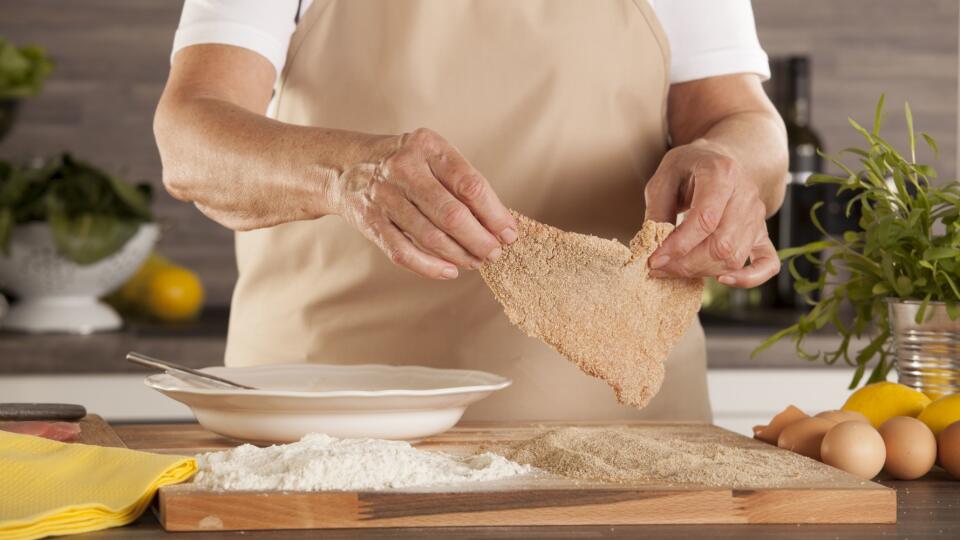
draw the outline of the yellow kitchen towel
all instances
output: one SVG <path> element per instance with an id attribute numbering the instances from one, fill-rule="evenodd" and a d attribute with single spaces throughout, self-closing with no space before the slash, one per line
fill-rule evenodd
<path id="1" fill-rule="evenodd" d="M 74 443 L 63 443 L 34 436 L 0 432 L 0 539 L 30 539 L 86 532 L 124 525 L 133 521 L 143 512 L 160 486 L 182 482 L 188 479 L 196 472 L 197 467 L 194 458 L 149 453 L 120 448 L 112 448 Z"/>

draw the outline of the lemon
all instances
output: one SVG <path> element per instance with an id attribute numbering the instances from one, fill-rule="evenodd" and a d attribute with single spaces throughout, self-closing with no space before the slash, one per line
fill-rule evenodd
<path id="1" fill-rule="evenodd" d="M 171 265 L 170 261 L 156 253 L 152 253 L 137 270 L 113 295 L 118 300 L 123 303 L 131 306 L 139 303 L 144 296 L 145 285 L 156 270 Z"/>
<path id="2" fill-rule="evenodd" d="M 204 296 L 203 287 L 197 275 L 191 271 L 181 267 L 172 265 L 168 265 L 153 271 L 144 284 L 142 300 L 142 306 L 148 314 L 166 321 L 181 321 L 190 319 L 196 316 L 202 307 Z"/>
<path id="3" fill-rule="evenodd" d="M 877 428 L 887 420 L 895 416 L 904 416 L 917 417 L 931 401 L 929 397 L 920 392 L 902 384 L 890 382 L 879 382 L 864 386 L 850 395 L 842 409 L 861 413 L 867 417 L 873 427 Z"/>
<path id="4" fill-rule="evenodd" d="M 917 418 L 928 426 L 933 431 L 935 435 L 939 435 L 944 429 L 955 422 L 960 421 L 960 394 L 954 394 L 942 397 L 926 406 Z"/>

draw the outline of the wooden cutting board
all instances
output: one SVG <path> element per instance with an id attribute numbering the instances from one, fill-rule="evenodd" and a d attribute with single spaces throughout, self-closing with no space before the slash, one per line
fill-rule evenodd
<path id="1" fill-rule="evenodd" d="M 527 476 L 492 482 L 433 488 L 362 492 L 218 492 L 200 489 L 188 484 L 162 487 L 159 494 L 159 519 L 169 531 L 456 526 L 588 525 L 702 523 L 892 523 L 896 522 L 896 491 L 858 478 L 821 464 L 827 480 L 818 482 L 800 478 L 776 485 L 749 490 L 675 485 L 578 483 L 561 477 Z M 193 424 L 173 425 L 119 426 L 117 432 L 128 447 L 164 453 L 190 454 L 233 447 L 239 443 L 216 436 Z M 419 443 L 418 448 L 461 454 L 473 453 L 479 446 L 528 439 L 543 430 L 569 424 L 465 423 L 448 432 Z M 784 451 L 710 425 L 636 423 L 636 427 L 696 434 L 698 440 L 716 441 L 735 446 L 761 448 L 776 452 Z"/>

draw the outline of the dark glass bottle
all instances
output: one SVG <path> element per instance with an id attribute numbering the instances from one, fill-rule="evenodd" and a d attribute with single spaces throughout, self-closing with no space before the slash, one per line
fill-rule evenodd
<path id="1" fill-rule="evenodd" d="M 773 75 L 781 79 L 775 83 L 780 103 L 780 109 L 786 126 L 789 151 L 789 174 L 783 204 L 779 212 L 768 220 L 768 228 L 777 249 L 800 246 L 820 239 L 822 235 L 814 226 L 810 218 L 810 212 L 815 203 L 826 200 L 826 191 L 820 185 L 805 185 L 808 176 L 823 171 L 822 159 L 817 151 L 822 145 L 818 135 L 811 125 L 811 102 L 809 60 L 803 56 L 793 56 L 776 61 Z M 773 305 L 781 308 L 802 309 L 806 306 L 803 297 L 794 291 L 794 280 L 785 264 L 776 279 L 776 290 Z M 817 268 L 807 260 L 797 259 L 796 264 L 799 275 L 814 281 L 818 276 Z"/>

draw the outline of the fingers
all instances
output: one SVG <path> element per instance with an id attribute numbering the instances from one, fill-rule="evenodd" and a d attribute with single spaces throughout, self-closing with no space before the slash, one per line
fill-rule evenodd
<path id="1" fill-rule="evenodd" d="M 779 273 L 781 265 L 775 249 L 765 230 L 750 255 L 750 264 L 737 271 L 722 275 L 718 278 L 719 282 L 725 285 L 741 288 L 748 288 L 758 286 Z"/>
<path id="2" fill-rule="evenodd" d="M 500 201 L 489 184 L 450 144 L 437 134 L 427 129 L 419 129 L 403 137 L 400 149 L 386 160 L 381 170 L 384 182 L 394 186 L 437 228 L 458 244 L 472 257 L 479 260 L 495 260 L 502 253 L 501 242 L 509 243 L 517 238 L 515 219 Z M 439 237 L 433 240 L 439 250 L 442 242 Z"/>
<path id="3" fill-rule="evenodd" d="M 377 244 L 392 262 L 398 266 L 405 268 L 427 278 L 447 280 L 456 278 L 459 274 L 456 266 L 437 257 L 426 253 L 417 247 L 392 223 L 386 219 L 379 219 L 369 223 L 364 232 L 370 240 Z"/>
<path id="4" fill-rule="evenodd" d="M 751 287 L 761 284 L 779 271 L 780 263 L 766 230 L 765 220 L 766 208 L 760 197 L 758 185 L 748 180 L 744 182 L 743 174 L 736 161 L 720 146 L 702 139 L 669 151 L 646 188 L 647 219 L 672 222 L 678 212 L 688 209 L 682 221 L 651 256 L 649 262 L 651 277 L 693 277 L 718 276 L 721 283 L 739 287 Z M 750 264 L 744 267 L 749 257 Z"/>
<path id="5" fill-rule="evenodd" d="M 474 269 L 478 269 L 483 262 L 471 255 L 448 235 L 439 229 L 428 219 L 422 214 L 420 210 L 404 197 L 397 188 L 389 184 L 380 184 L 373 192 L 383 205 L 388 218 L 404 233 L 412 239 L 417 246 L 424 250 L 460 267 Z"/>
<path id="6" fill-rule="evenodd" d="M 479 222 L 502 243 L 511 244 L 517 237 L 517 224 L 507 208 L 502 203 L 486 179 L 476 171 L 456 149 L 448 147 L 427 157 L 428 165 L 436 178 L 460 201 L 468 207 Z"/>
<path id="7" fill-rule="evenodd" d="M 664 267 L 673 259 L 682 258 L 717 230 L 734 189 L 735 181 L 731 165 L 725 160 L 716 158 L 709 165 L 694 168 L 691 178 L 684 182 L 693 190 L 690 196 L 690 206 L 682 222 L 654 253 L 649 261 L 652 269 Z"/>
<path id="8" fill-rule="evenodd" d="M 673 258 L 665 265 L 650 271 L 652 276 L 670 275 L 690 277 L 695 276 L 714 276 L 738 270 L 743 267 L 754 245 L 758 227 L 763 226 L 764 206 L 757 198 L 749 193 L 735 193 L 724 211 L 721 221 L 716 230 L 697 246 L 683 257 Z"/>
<path id="9" fill-rule="evenodd" d="M 500 241 L 483 226 L 468 206 L 458 199 L 443 185 L 434 176 L 426 164 L 422 164 L 409 174 L 402 188 L 407 198 L 438 228 L 447 234 L 475 258 L 482 260 L 495 260 L 501 253 Z"/>
<path id="10" fill-rule="evenodd" d="M 681 195 L 679 182 L 670 173 L 670 168 L 662 164 L 647 183 L 644 193 L 645 207 L 645 220 L 675 224 Z"/>
<path id="11" fill-rule="evenodd" d="M 363 169 L 347 179 L 346 171 L 339 180 L 339 211 L 374 241 L 398 264 L 428 277 L 451 279 L 457 275 L 457 266 L 476 269 L 486 260 L 496 260 L 502 252 L 501 244 L 513 242 L 518 237 L 516 221 L 485 179 L 453 147 L 437 134 L 427 129 L 420 129 L 391 140 L 390 148 L 370 170 Z"/>

